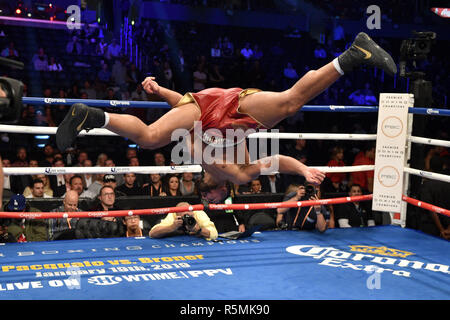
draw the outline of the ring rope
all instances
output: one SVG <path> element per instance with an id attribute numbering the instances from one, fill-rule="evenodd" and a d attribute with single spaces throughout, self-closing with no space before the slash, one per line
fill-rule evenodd
<path id="1" fill-rule="evenodd" d="M 408 138 L 411 142 L 421 144 L 432 145 L 437 146 L 450 147 L 450 141 L 445 140 L 433 139 L 426 138 L 422 137 L 412 136 Z"/>
<path id="2" fill-rule="evenodd" d="M 42 174 L 49 175 L 72 174 L 114 174 L 137 173 L 137 174 L 178 173 L 190 172 L 195 173 L 202 172 L 202 167 L 199 165 L 181 165 L 179 166 L 140 166 L 100 167 L 8 167 L 3 169 L 5 175 L 33 175 Z M 359 165 L 357 166 L 329 167 L 325 166 L 315 167 L 309 167 L 325 172 L 336 173 L 369 171 L 374 170 L 374 165 Z M 263 172 L 262 175 L 275 174 L 279 172 Z"/>
<path id="3" fill-rule="evenodd" d="M 169 109 L 171 108 L 166 102 L 142 101 L 110 100 L 83 99 L 57 98 L 52 98 L 30 97 L 22 97 L 22 103 L 25 104 L 45 106 L 52 105 L 72 105 L 76 103 L 83 103 L 88 105 L 92 107 L 117 107 L 140 108 L 162 108 Z"/>
<path id="4" fill-rule="evenodd" d="M 35 134 L 56 135 L 57 127 L 32 126 L 8 125 L 0 125 L 0 132 L 10 133 L 31 134 Z M 98 128 L 89 130 L 87 133 L 86 130 L 82 130 L 79 134 L 79 136 L 120 136 L 106 129 Z"/>
<path id="5" fill-rule="evenodd" d="M 5 175 L 33 175 L 42 174 L 49 175 L 72 174 L 116 174 L 135 173 L 139 174 L 176 173 L 181 173 L 188 172 L 197 173 L 202 172 L 203 168 L 199 165 L 182 165 L 178 166 L 135 166 L 127 167 L 123 166 L 119 167 L 8 167 L 3 169 Z M 324 166 L 311 166 L 310 168 L 316 169 L 326 173 L 338 173 L 355 172 L 370 171 L 374 170 L 375 165 L 358 165 L 356 166 L 338 166 L 334 167 Z M 406 167 L 404 167 L 404 172 L 426 178 L 438 180 L 446 182 L 450 182 L 450 176 L 442 174 Z M 277 173 L 279 172 L 263 172 L 262 175 L 268 175 Z"/>
<path id="6" fill-rule="evenodd" d="M 259 138 L 268 139 L 272 138 L 283 139 L 287 139 L 324 140 L 376 140 L 376 134 L 345 134 L 313 133 L 285 133 L 263 132 L 256 132 L 248 135 L 248 138 Z M 6 125 L 0 125 L 0 132 L 8 133 L 31 134 L 55 135 L 58 127 L 28 126 Z M 407 139 L 414 143 L 432 145 L 437 146 L 450 147 L 450 141 L 413 136 L 411 136 Z M 97 129 L 92 129 L 87 132 L 83 129 L 79 134 L 79 136 L 120 136 L 106 129 L 96 128 Z"/>
<path id="7" fill-rule="evenodd" d="M 273 138 L 280 139 L 287 139 L 324 140 L 372 140 L 376 140 L 376 134 L 345 134 L 313 133 L 286 133 L 264 132 L 256 132 L 248 135 L 248 138 L 258 138 L 269 139 Z M 31 134 L 55 135 L 58 127 L 28 126 L 6 125 L 0 125 L 0 132 L 8 133 Z M 408 138 L 412 143 L 431 145 L 437 146 L 450 147 L 450 141 L 413 136 Z M 106 129 L 96 128 L 97 129 L 92 129 L 87 132 L 83 129 L 79 134 L 79 136 L 120 136 Z"/>
<path id="8" fill-rule="evenodd" d="M 444 182 L 449 182 L 450 184 L 450 176 L 448 175 L 432 172 L 421 170 L 416 169 L 412 168 L 406 167 L 404 168 L 404 172 L 415 175 L 420 176 L 424 178 L 426 178 L 443 181 Z"/>
<path id="9" fill-rule="evenodd" d="M 54 98 L 27 97 L 23 97 L 21 101 L 25 104 L 40 105 L 71 105 L 77 103 L 83 103 L 93 107 L 115 107 L 138 108 L 164 108 L 168 109 L 172 108 L 165 102 L 141 101 L 111 100 L 78 99 Z M 301 111 L 330 112 L 378 112 L 378 106 L 355 106 L 333 105 L 304 105 Z M 450 110 L 446 109 L 426 108 L 409 108 L 409 113 L 415 114 L 434 115 L 450 116 Z"/>
<path id="10" fill-rule="evenodd" d="M 123 174 L 127 173 L 150 174 L 184 173 L 187 172 L 197 173 L 202 171 L 202 167 L 199 165 L 185 165 L 183 166 L 141 166 L 119 167 L 8 167 L 3 169 L 5 175 L 33 175 L 42 174 L 49 175 L 72 174 Z"/>
<path id="11" fill-rule="evenodd" d="M 257 133 L 248 134 L 248 138 L 274 139 L 291 139 L 298 140 L 296 139 L 315 140 L 376 140 L 376 134 L 340 134 L 318 133 L 293 133 L 257 132 Z"/>
<path id="12" fill-rule="evenodd" d="M 156 215 L 179 212 L 204 210 L 205 206 L 202 203 L 197 205 L 146 209 L 128 210 L 96 211 L 74 212 L 0 212 L 0 218 L 50 219 L 55 218 L 90 218 L 113 217 L 120 217 L 136 215 Z M 372 200 L 373 196 L 371 195 L 314 200 L 287 202 L 262 203 L 244 204 L 209 204 L 208 207 L 211 210 L 255 210 L 268 209 L 285 208 L 306 207 L 318 205 L 329 205 Z M 450 210 L 443 208 L 403 195 L 402 200 L 415 206 L 440 214 L 450 217 Z"/>
<path id="13" fill-rule="evenodd" d="M 50 219 L 55 218 L 88 218 L 111 217 L 119 217 L 137 215 L 155 215 L 175 212 L 194 211 L 204 210 L 205 206 L 202 203 L 197 205 L 148 209 L 128 210 L 94 211 L 76 212 L 0 212 L 0 218 Z M 338 204 L 352 202 L 367 201 L 372 199 L 372 195 L 362 195 L 364 196 L 346 197 L 327 199 L 313 200 L 290 202 L 261 203 L 245 204 L 209 204 L 208 207 L 211 210 L 250 210 L 283 208 L 304 207 L 319 205 L 323 205 Z"/>
<path id="14" fill-rule="evenodd" d="M 450 210 L 433 205 L 407 196 L 403 195 L 402 198 L 404 201 L 418 207 L 434 212 L 440 214 L 450 217 Z"/>

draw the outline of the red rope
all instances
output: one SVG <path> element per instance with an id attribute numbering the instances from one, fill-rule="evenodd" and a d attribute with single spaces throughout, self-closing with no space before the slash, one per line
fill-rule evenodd
<path id="1" fill-rule="evenodd" d="M 450 210 L 446 209 L 421 201 L 403 195 L 402 197 L 403 201 L 407 201 L 406 202 L 418 207 L 434 212 L 450 217 Z"/>
<path id="2" fill-rule="evenodd" d="M 102 211 L 70 212 L 0 212 L 0 218 L 27 219 L 73 218 L 88 218 L 111 217 L 120 217 L 134 215 L 153 215 L 164 214 L 174 212 L 195 211 L 204 210 L 204 205 L 198 203 L 197 205 L 148 209 L 126 210 Z M 372 200 L 373 195 L 364 195 L 362 196 L 348 197 L 314 200 L 285 202 L 263 203 L 233 204 L 209 204 L 209 210 L 258 210 L 267 209 L 286 208 L 305 207 L 317 205 L 323 205 L 340 204 L 350 202 L 355 202 Z M 450 217 L 450 210 L 446 209 L 402 195 L 402 200 L 418 207 L 434 212 Z"/>
<path id="3" fill-rule="evenodd" d="M 29 219 L 40 219 L 63 218 L 89 218 L 112 217 L 119 217 L 135 215 L 150 215 L 165 214 L 171 212 L 195 211 L 204 209 L 204 205 L 192 205 L 193 206 L 159 208 L 149 209 L 127 210 L 98 211 L 74 212 L 0 212 L 0 218 Z"/>
<path id="4" fill-rule="evenodd" d="M 364 196 L 347 197 L 327 199 L 313 200 L 290 202 L 262 203 L 246 204 L 210 204 L 208 209 L 215 210 L 254 210 L 267 209 L 284 208 L 305 207 L 317 205 L 323 205 L 338 204 L 350 202 L 355 202 L 371 200 L 373 195 L 362 195 Z"/>
<path id="5" fill-rule="evenodd" d="M 0 212 L 0 218 L 29 219 L 71 218 L 89 218 L 112 217 L 119 217 L 135 215 L 148 215 L 163 214 L 175 212 L 194 211 L 204 210 L 204 205 L 199 204 L 197 205 L 149 209 L 127 210 L 101 211 L 71 212 Z M 267 209 L 282 208 L 305 207 L 317 205 L 324 205 L 337 204 L 349 202 L 355 202 L 371 200 L 373 195 L 362 195 L 364 196 L 347 197 L 328 199 L 313 200 L 290 202 L 262 203 L 244 204 L 209 204 L 209 209 L 214 210 L 252 210 Z"/>

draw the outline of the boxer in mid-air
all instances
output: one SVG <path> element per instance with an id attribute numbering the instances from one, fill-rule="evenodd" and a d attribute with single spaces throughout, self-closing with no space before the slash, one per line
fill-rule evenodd
<path id="1" fill-rule="evenodd" d="M 138 118 L 131 115 L 110 113 L 78 103 L 73 105 L 57 130 L 56 139 L 58 148 L 63 151 L 72 146 L 79 132 L 84 129 L 105 128 L 119 135 L 134 141 L 143 148 L 154 149 L 162 147 L 172 142 L 171 137 L 173 131 L 180 128 L 192 131 L 195 121 L 201 121 L 202 131 L 213 128 L 219 130 L 225 135 L 226 129 L 270 129 L 284 119 L 295 114 L 302 106 L 322 92 L 342 76 L 362 65 L 374 66 L 381 69 L 391 76 L 397 72 L 397 67 L 391 56 L 379 46 L 365 33 L 359 33 L 350 47 L 338 57 L 319 69 L 309 71 L 290 88 L 281 92 L 270 92 L 257 89 L 248 89 L 234 88 L 228 89 L 214 88 L 206 89 L 196 93 L 186 93 L 184 96 L 174 91 L 159 86 L 153 77 L 147 77 L 142 83 L 144 91 L 159 95 L 173 108 L 152 124 L 147 125 Z M 264 169 L 270 167 L 273 161 L 277 161 L 278 173 L 303 175 L 308 183 L 321 184 L 326 174 L 316 169 L 310 168 L 294 158 L 278 155 L 250 162 L 247 151 L 245 164 L 240 164 L 221 161 L 217 163 L 201 164 L 205 171 L 200 190 L 205 199 L 216 203 L 222 201 L 226 194 L 226 181 L 238 184 L 243 184 L 258 177 Z"/>

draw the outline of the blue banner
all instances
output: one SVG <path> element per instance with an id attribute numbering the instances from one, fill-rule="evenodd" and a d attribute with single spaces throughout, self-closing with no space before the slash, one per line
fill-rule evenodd
<path id="1" fill-rule="evenodd" d="M 281 231 L 265 231 L 244 239 L 211 241 L 185 236 L 162 239 L 138 238 L 116 238 L 6 244 L 0 246 L 0 299 L 103 300 L 186 300 L 231 300 L 368 299 L 425 299 L 450 299 L 449 267 L 450 263 L 450 242 L 426 235 L 418 231 L 391 226 L 369 228 L 331 229 L 322 234 L 315 232 Z"/>

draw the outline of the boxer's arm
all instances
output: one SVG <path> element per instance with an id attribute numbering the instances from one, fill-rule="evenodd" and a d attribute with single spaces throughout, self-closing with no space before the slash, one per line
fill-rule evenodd
<path id="1" fill-rule="evenodd" d="M 160 96 L 162 98 L 172 107 L 176 105 L 180 100 L 183 96 L 181 94 L 172 90 L 159 86 L 159 84 L 155 81 L 155 77 L 148 77 L 142 82 L 142 86 L 145 91 L 150 94 L 156 94 Z"/>
<path id="2" fill-rule="evenodd" d="M 177 92 L 174 91 L 163 87 L 160 87 L 159 93 L 158 93 L 160 97 L 161 97 L 172 107 L 176 105 L 181 99 L 183 96 Z"/>
<path id="3" fill-rule="evenodd" d="M 316 169 L 310 168 L 292 157 L 280 155 L 276 155 L 274 156 L 266 157 L 249 164 L 243 164 L 239 165 L 233 164 L 220 165 L 223 172 L 231 182 L 238 184 L 243 184 L 251 181 L 263 174 L 272 174 L 276 172 L 284 174 L 300 175 L 304 176 L 307 182 L 318 185 L 322 182 L 325 177 L 324 173 Z"/>
<path id="4" fill-rule="evenodd" d="M 311 168 L 305 165 L 301 162 L 294 158 L 288 156 L 280 155 L 277 155 L 268 157 L 255 161 L 260 164 L 259 165 L 262 174 L 268 174 L 278 172 L 283 174 L 300 175 L 304 176 L 307 182 L 318 185 L 322 182 L 325 177 L 324 173 L 316 169 Z"/>

